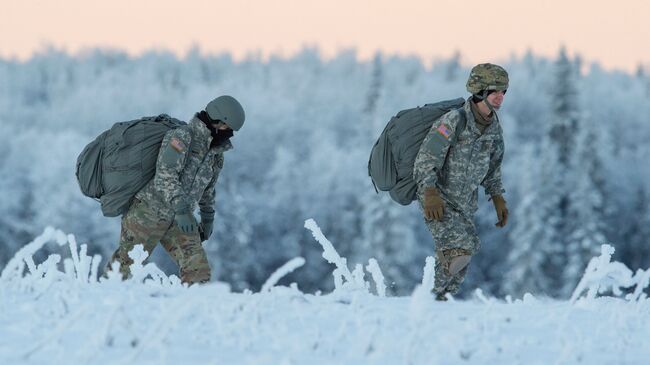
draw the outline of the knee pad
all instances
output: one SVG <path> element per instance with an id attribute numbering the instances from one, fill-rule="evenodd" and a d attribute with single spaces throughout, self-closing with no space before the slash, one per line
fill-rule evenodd
<path id="1" fill-rule="evenodd" d="M 469 263 L 471 259 L 471 256 L 467 255 L 463 255 L 461 256 L 453 257 L 450 261 L 449 267 L 449 271 L 451 275 L 455 275 L 457 274 L 465 268 Z"/>
<path id="2" fill-rule="evenodd" d="M 444 264 L 444 266 L 451 275 L 456 275 L 466 267 L 469 263 L 471 259 L 471 255 L 469 251 L 464 249 L 458 248 L 451 248 L 453 249 L 444 250 L 439 257 Z"/>

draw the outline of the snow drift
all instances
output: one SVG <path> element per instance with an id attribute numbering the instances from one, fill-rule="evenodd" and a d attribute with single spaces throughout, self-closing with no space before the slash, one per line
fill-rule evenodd
<path id="1" fill-rule="evenodd" d="M 385 282 L 378 262 L 372 258 L 366 266 L 357 263 L 351 272 L 345 257 L 341 257 L 312 219 L 305 223 L 323 249 L 323 257 L 334 266 L 335 291 L 328 294 L 302 292 L 294 282 L 287 287 L 276 285 L 282 277 L 304 264 L 303 257 L 290 260 L 272 275 L 259 293 L 235 293 L 225 284 L 217 282 L 206 285 L 187 287 L 175 276 L 167 276 L 153 264 L 144 264 L 144 251 L 138 245 L 131 253 L 133 278 L 122 282 L 117 274 L 98 278 L 100 256 L 87 256 L 87 245 L 78 245 L 73 236 L 51 228 L 20 250 L 4 269 L 0 277 L 0 364 L 13 364 L 374 364 L 646 364 L 650 353 L 645 343 L 650 331 L 650 303 L 645 292 L 650 276 L 650 270 L 633 273 L 623 264 L 611 261 L 612 247 L 604 245 L 600 256 L 592 259 L 570 300 L 562 301 L 538 298 L 528 293 L 521 299 L 487 297 L 477 288 L 473 299 L 466 301 L 435 302 L 429 292 L 433 282 L 433 258 L 427 259 L 421 284 L 410 297 L 385 297 Z M 43 262 L 35 263 L 33 255 L 49 242 L 68 247 L 71 256 L 51 255 Z"/>

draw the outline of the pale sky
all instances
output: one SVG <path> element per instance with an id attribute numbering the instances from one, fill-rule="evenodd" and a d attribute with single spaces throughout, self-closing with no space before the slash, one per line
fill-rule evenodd
<path id="1" fill-rule="evenodd" d="M 183 56 L 192 45 L 197 45 L 206 53 L 229 51 L 238 59 L 258 49 L 264 57 L 271 54 L 292 55 L 306 45 L 318 46 L 324 55 L 329 57 L 344 49 L 355 47 L 360 58 L 366 59 L 378 50 L 388 54 L 417 55 L 428 61 L 435 58 L 448 57 L 457 50 L 461 52 L 463 64 L 506 60 L 512 54 L 521 55 L 528 49 L 539 55 L 556 56 L 560 46 L 565 45 L 570 54 L 580 53 L 586 62 L 598 61 L 607 69 L 635 70 L 639 64 L 650 65 L 650 0 L 533 0 L 466 0 L 462 1 L 442 0 L 366 0 L 360 1 L 268 0 L 264 1 L 242 0 L 221 1 L 195 0 L 170 1 L 166 0 L 0 0 L 0 56 L 24 59 L 48 44 L 75 53 L 85 48 L 100 46 L 123 49 L 134 56 L 152 48 L 166 48 Z"/>

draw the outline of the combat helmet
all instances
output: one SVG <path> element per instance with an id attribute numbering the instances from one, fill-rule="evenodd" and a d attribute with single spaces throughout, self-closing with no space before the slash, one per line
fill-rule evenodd
<path id="1" fill-rule="evenodd" d="M 242 106 L 233 96 L 224 95 L 216 98 L 208 103 L 204 110 L 212 120 L 218 120 L 223 122 L 229 126 L 233 130 L 238 131 L 243 126 L 245 118 L 245 114 Z"/>
<path id="2" fill-rule="evenodd" d="M 467 91 L 474 95 L 478 96 L 482 99 L 487 95 L 481 95 L 482 93 L 493 90 L 499 91 L 503 91 L 508 88 L 509 80 L 508 73 L 500 66 L 489 63 L 482 63 L 484 64 L 479 64 L 473 67 L 471 71 L 466 85 Z"/>

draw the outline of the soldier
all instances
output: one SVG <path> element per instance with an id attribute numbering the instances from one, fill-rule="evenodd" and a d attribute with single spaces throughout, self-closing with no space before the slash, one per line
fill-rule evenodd
<path id="1" fill-rule="evenodd" d="M 230 96 L 220 96 L 207 104 L 205 110 L 196 113 L 188 125 L 168 132 L 163 139 L 157 160 L 154 178 L 137 193 L 126 214 L 122 217 L 119 247 L 112 256 L 111 262 L 120 262 L 120 270 L 124 278 L 128 277 L 132 261 L 127 254 L 136 244 L 143 244 L 145 250 L 150 254 L 159 241 L 179 266 L 182 282 L 190 284 L 208 282 L 211 274 L 205 251 L 201 243 L 209 238 L 213 231 L 215 187 L 216 182 L 224 162 L 223 153 L 233 148 L 229 138 L 242 127 L 245 117 L 244 110 L 238 101 Z M 193 212 L 198 202 L 200 210 L 201 224 L 197 224 Z"/>
<path id="2" fill-rule="evenodd" d="M 479 251 L 480 243 L 473 221 L 473 216 L 477 209 L 478 188 L 479 184 L 484 187 L 486 195 L 490 196 L 497 214 L 497 227 L 505 227 L 508 215 L 501 178 L 501 167 L 504 151 L 504 143 L 497 113 L 504 100 L 509 81 L 507 72 L 501 67 L 493 64 L 486 63 L 477 65 L 471 71 L 465 88 L 472 94 L 461 109 L 450 111 L 435 122 L 423 142 L 414 164 L 414 178 L 417 184 L 417 195 L 428 227 L 436 243 L 436 257 L 434 293 L 437 300 L 446 300 L 446 293 L 455 294 L 464 279 L 471 257 Z M 466 121 L 463 130 L 456 130 L 458 125 L 462 126 L 462 117 Z"/>

